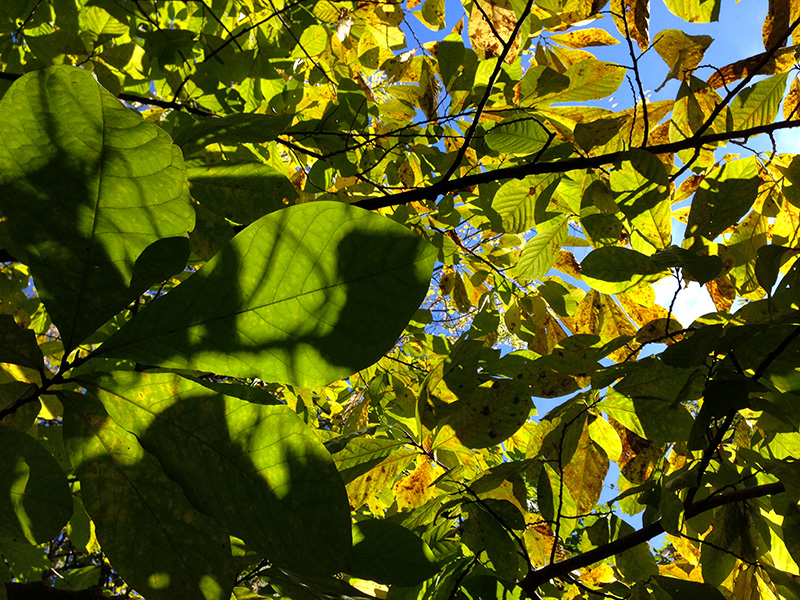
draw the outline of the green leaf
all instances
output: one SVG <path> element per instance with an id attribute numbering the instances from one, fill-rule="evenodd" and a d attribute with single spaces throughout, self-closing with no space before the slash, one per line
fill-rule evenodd
<path id="1" fill-rule="evenodd" d="M 446 24 L 445 19 L 445 14 L 446 6 L 444 0 L 424 0 L 421 11 L 415 11 L 411 13 L 430 29 L 434 31 L 438 31 L 444 28 Z"/>
<path id="2" fill-rule="evenodd" d="M 298 196 L 289 180 L 275 169 L 262 163 L 226 163 L 186 169 L 193 198 L 219 215 L 240 224 L 248 225 L 264 215 L 285 207 L 284 199 L 292 201 Z"/>
<path id="3" fill-rule="evenodd" d="M 329 573 L 346 570 L 350 558 L 351 538 L 349 507 L 344 486 L 329 453 L 293 411 L 284 405 L 261 405 L 226 396 L 174 374 L 150 374 L 130 372 L 115 372 L 82 379 L 82 385 L 99 398 L 114 421 L 135 435 L 145 450 L 157 457 L 166 473 L 181 486 L 192 505 L 215 518 L 232 534 L 242 539 L 252 548 L 267 555 L 275 564 L 284 565 L 296 572 Z"/>
<path id="4" fill-rule="evenodd" d="M 658 567 L 646 541 L 624 551 L 614 556 L 614 564 L 625 582 L 634 582 L 645 581 L 658 574 Z M 614 537 L 619 538 L 634 533 L 632 526 L 618 518 L 614 518 L 618 534 Z"/>
<path id="5" fill-rule="evenodd" d="M 226 145 L 246 143 L 263 143 L 275 140 L 277 136 L 284 132 L 291 122 L 292 118 L 284 115 L 273 115 L 249 113 L 236 113 L 220 118 L 207 118 L 200 121 L 190 128 L 182 131 L 175 138 L 175 143 L 180 146 L 186 155 L 190 155 L 207 145 L 216 143 Z"/>
<path id="6" fill-rule="evenodd" d="M 695 252 L 673 245 L 669 247 L 658 251 L 651 257 L 654 262 L 664 268 L 681 267 L 697 282 L 702 285 L 718 277 L 722 271 L 723 263 L 719 256 L 712 255 L 708 256 L 699 255 Z"/>
<path id="7" fill-rule="evenodd" d="M 501 522 L 482 505 L 475 503 L 464 505 L 463 511 L 468 517 L 463 527 L 464 531 L 462 538 L 463 542 L 477 555 L 485 551 L 492 566 L 500 578 L 510 582 L 515 582 L 524 571 L 525 563 L 518 548 Z"/>
<path id="8" fill-rule="evenodd" d="M 712 240 L 745 215 L 757 197 L 760 180 L 758 176 L 758 166 L 754 157 L 727 162 L 713 169 L 700 184 L 690 210 L 686 231 L 686 237 L 699 235 Z"/>
<path id="9" fill-rule="evenodd" d="M 520 100 L 526 102 L 535 101 L 537 98 L 560 92 L 568 88 L 570 84 L 570 79 L 566 76 L 544 65 L 537 65 L 528 69 L 519 84 Z"/>
<path id="10" fill-rule="evenodd" d="M 11 538 L 20 538 L 36 544 L 43 543 L 56 536 L 66 524 L 72 512 L 72 499 L 66 476 L 54 457 L 30 436 L 13 428 L 0 425 L 0 533 Z"/>
<path id="11" fill-rule="evenodd" d="M 733 130 L 739 130 L 769 124 L 775 120 L 786 88 L 786 82 L 789 72 L 778 74 L 758 82 L 742 90 L 732 101 L 730 108 L 733 119 Z"/>
<path id="12" fill-rule="evenodd" d="M 416 535 L 404 527 L 382 519 L 367 519 L 353 523 L 353 563 L 348 573 L 354 576 L 386 584 L 394 584 L 402 586 L 413 586 L 435 575 L 439 568 L 430 547 Z"/>
<path id="13" fill-rule="evenodd" d="M 548 141 L 549 137 L 548 131 L 542 123 L 534 119 L 529 118 L 525 119 L 512 119 L 499 124 L 494 127 L 485 135 L 484 139 L 489 148 L 497 152 L 521 155 L 530 155 L 540 151 Z"/>
<path id="14" fill-rule="evenodd" d="M 537 498 L 541 514 L 548 522 L 554 522 L 557 515 L 563 515 L 574 516 L 578 514 L 575 503 L 568 488 L 562 485 L 560 475 L 548 464 L 544 464 L 539 474 L 537 486 Z M 570 531 L 574 526 L 571 519 L 563 519 L 562 524 L 562 535 L 568 535 L 569 531 L 564 530 L 569 526 Z"/>
<path id="15" fill-rule="evenodd" d="M 671 243 L 671 213 L 669 199 L 669 182 L 663 163 L 654 155 L 648 152 L 636 150 L 629 152 L 624 160 L 620 161 L 610 175 L 610 188 L 617 196 L 616 201 L 626 218 L 630 220 L 633 227 L 630 232 L 631 242 L 636 242 L 635 236 L 639 235 L 654 248 L 663 248 Z"/>
<path id="16" fill-rule="evenodd" d="M 716 588 L 712 584 L 696 582 L 658 575 L 654 575 L 650 581 L 654 584 L 670 598 L 674 600 L 724 600 L 725 596 Z"/>
<path id="17" fill-rule="evenodd" d="M 70 350 L 155 282 L 138 278 L 136 260 L 149 245 L 167 237 L 186 236 L 194 221 L 180 153 L 163 130 L 147 122 L 98 85 L 88 71 L 69 67 L 53 67 L 26 75 L 14 83 L 0 102 L 0 209 L 8 220 L 12 254 L 31 267 L 39 293 L 60 333 L 66 349 Z"/>
<path id="18" fill-rule="evenodd" d="M 536 235 L 526 243 L 520 255 L 518 264 L 516 269 L 517 277 L 529 280 L 540 279 L 546 275 L 555 262 L 558 252 L 565 240 L 568 232 L 568 219 L 563 216 L 552 220 L 538 227 Z"/>
<path id="19" fill-rule="evenodd" d="M 536 224 L 535 213 L 536 207 L 548 203 L 558 185 L 561 178 L 560 174 L 547 174 L 527 177 L 521 180 L 512 180 L 502 185 L 495 195 L 491 206 L 501 216 L 503 229 L 507 232 L 521 233 L 529 230 Z"/>
<path id="20" fill-rule="evenodd" d="M 292 207 L 266 215 L 242 231 L 208 263 L 167 295 L 154 301 L 101 346 L 97 354 L 115 356 L 162 367 L 205 370 L 236 377 L 255 377 L 302 386 L 322 385 L 345 377 L 373 363 L 390 349 L 421 302 L 428 287 L 436 250 L 396 222 L 357 208 L 331 202 L 316 202 Z"/>
<path id="21" fill-rule="evenodd" d="M 569 87 L 545 98 L 548 103 L 575 102 L 602 99 L 614 93 L 620 86 L 627 70 L 620 65 L 594 60 L 582 60 L 571 66 L 564 74 L 570 79 Z"/>
<path id="22" fill-rule="evenodd" d="M 41 372 L 44 368 L 43 356 L 37 342 L 36 335 L 33 330 L 20 327 L 11 315 L 0 314 L 0 363 L 10 363 L 33 368 Z"/>
<path id="23" fill-rule="evenodd" d="M 789 247 L 774 245 L 766 245 L 759 248 L 757 252 L 757 258 L 755 264 L 755 274 L 760 286 L 770 294 L 777 280 L 786 253 L 791 251 Z"/>
<path id="24" fill-rule="evenodd" d="M 96 527 L 97 537 L 114 568 L 135 590 L 154 600 L 183 597 L 202 598 L 206 600 L 227 600 L 236 578 L 236 566 L 233 560 L 228 535 L 212 519 L 193 508 L 178 485 L 168 478 L 158 460 L 143 449 L 134 433 L 109 415 L 91 395 L 63 392 L 61 397 L 65 404 L 65 439 L 70 457 L 81 483 L 81 497 Z"/>
<path id="25" fill-rule="evenodd" d="M 328 43 L 328 30 L 321 26 L 315 24 L 303 30 L 298 43 L 294 48 L 292 54 L 296 58 L 304 58 L 317 56 L 325 50 Z"/>
<path id="26" fill-rule="evenodd" d="M 605 246 L 594 250 L 588 254 L 581 264 L 581 276 L 584 282 L 594 289 L 605 294 L 616 294 L 633 288 L 644 282 L 653 281 L 661 278 L 657 275 L 663 271 L 652 259 L 637 251 L 617 246 Z"/>
<path id="27" fill-rule="evenodd" d="M 497 445 L 513 435 L 526 421 L 533 406 L 529 397 L 527 387 L 511 380 L 495 380 L 478 386 L 472 395 L 447 405 L 440 413 L 446 417 L 446 421 L 455 431 L 460 442 L 468 448 L 482 448 Z"/>

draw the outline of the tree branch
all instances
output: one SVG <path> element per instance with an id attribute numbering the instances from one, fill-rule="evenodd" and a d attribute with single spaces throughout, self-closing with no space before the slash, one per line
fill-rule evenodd
<path id="1" fill-rule="evenodd" d="M 619 554 L 649 540 L 665 531 L 662 522 L 658 520 L 643 528 L 623 537 L 589 551 L 529 572 L 518 584 L 526 593 L 532 596 L 540 585 L 552 579 L 566 577 L 571 571 L 584 568 L 597 562 Z M 728 493 L 713 495 L 691 504 L 685 511 L 684 515 L 687 519 L 721 506 L 785 492 L 784 484 L 777 482 L 748 488 L 739 489 Z"/>
<path id="2" fill-rule="evenodd" d="M 630 151 L 624 150 L 600 155 L 560 160 L 556 162 L 535 163 L 531 162 L 520 165 L 492 170 L 465 176 L 454 180 L 437 182 L 430 187 L 392 195 L 388 197 L 370 198 L 356 202 L 354 205 L 370 210 L 428 200 L 469 187 L 500 180 L 521 179 L 529 175 L 552 173 L 562 173 L 574 170 L 597 168 L 614 162 L 624 157 Z M 645 149 L 654 154 L 667 154 L 708 144 L 739 138 L 745 138 L 782 129 L 800 127 L 800 120 L 791 120 L 748 128 L 742 130 L 713 134 L 696 138 L 688 138 L 675 142 L 650 146 Z"/>
<path id="3" fill-rule="evenodd" d="M 503 42 L 492 25 L 492 30 L 497 38 L 503 43 L 503 49 L 498 57 L 495 67 L 487 83 L 486 90 L 476 108 L 473 120 L 465 134 L 463 143 L 459 148 L 453 162 L 439 182 L 445 184 L 459 168 L 480 123 L 480 117 L 491 95 L 496 81 L 502 69 L 503 63 L 511 49 L 526 19 L 532 10 L 533 0 L 528 0 L 507 41 Z M 491 24 L 485 13 L 484 18 Z"/>

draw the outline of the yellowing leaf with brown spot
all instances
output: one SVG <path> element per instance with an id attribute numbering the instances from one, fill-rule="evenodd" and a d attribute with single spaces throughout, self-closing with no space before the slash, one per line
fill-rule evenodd
<path id="1" fill-rule="evenodd" d="M 651 285 L 645 285 L 640 287 L 618 295 L 616 297 L 627 314 L 636 325 L 640 327 L 656 319 L 666 318 L 668 313 L 667 309 L 655 304 L 655 294 Z"/>
<path id="2" fill-rule="evenodd" d="M 706 287 L 717 310 L 721 312 L 725 312 L 729 311 L 736 297 L 736 292 L 727 275 L 717 279 L 707 282 Z"/>
<path id="3" fill-rule="evenodd" d="M 700 560 L 700 550 L 696 547 L 695 543 L 682 536 L 674 536 L 667 533 L 667 537 L 672 544 L 683 558 L 692 565 L 698 565 Z"/>
<path id="4" fill-rule="evenodd" d="M 548 563 L 551 555 L 554 542 L 554 535 L 550 527 L 545 523 L 541 521 L 538 515 L 530 515 L 539 522 L 529 526 L 524 533 L 523 537 L 530 559 L 534 566 L 540 566 Z"/>
<path id="5" fill-rule="evenodd" d="M 669 334 L 679 331 L 683 328 L 680 322 L 673 318 L 668 319 L 664 318 L 659 318 L 649 322 L 638 330 L 635 337 L 636 341 L 642 344 L 655 341 L 665 341 L 669 344 L 671 340 L 667 339 Z M 679 341 L 682 336 L 676 336 L 673 341 Z"/>
<path id="6" fill-rule="evenodd" d="M 798 105 L 800 104 L 800 78 L 796 77 L 791 81 L 789 92 L 784 99 L 783 104 L 783 113 L 784 119 L 788 120 L 797 118 Z"/>
<path id="7" fill-rule="evenodd" d="M 616 429 L 622 442 L 622 452 L 618 461 L 621 473 L 627 480 L 634 484 L 644 483 L 652 473 L 658 461 L 662 454 L 661 449 L 657 444 L 640 436 L 613 419 L 609 419 L 610 424 Z"/>
<path id="8" fill-rule="evenodd" d="M 609 460 L 599 451 L 589 435 L 587 420 L 573 455 L 563 470 L 563 481 L 564 485 L 574 500 L 577 514 L 584 514 L 592 510 L 599 499 L 609 466 Z"/>
<path id="9" fill-rule="evenodd" d="M 777 45 L 784 46 L 787 41 L 781 39 L 790 26 L 790 10 L 794 0 L 769 0 L 768 8 L 768 12 L 762 27 L 762 35 L 765 49 L 769 50 Z"/>
<path id="10" fill-rule="evenodd" d="M 375 514 L 382 514 L 383 510 L 391 503 L 391 499 L 383 499 L 378 496 L 396 480 L 398 471 L 403 467 L 408 456 L 401 455 L 401 460 L 389 460 L 371 470 L 350 482 L 346 486 L 351 509 L 355 511 L 366 504 Z"/>
<path id="11" fill-rule="evenodd" d="M 610 341 L 621 336 L 636 336 L 636 329 L 629 319 L 612 297 L 605 294 L 601 294 L 595 290 L 590 290 L 578 306 L 573 317 L 573 322 L 578 333 L 586 333 L 599 335 L 603 341 Z M 610 354 L 609 358 L 617 362 L 621 362 L 627 358 L 630 352 L 628 348 L 623 347 Z"/>
<path id="12" fill-rule="evenodd" d="M 553 268 L 563 273 L 576 279 L 580 280 L 581 276 L 580 274 L 581 268 L 573 253 L 565 250 L 560 250 L 556 257 Z"/>
<path id="13" fill-rule="evenodd" d="M 463 313 L 469 312 L 471 310 L 471 306 L 468 294 L 463 280 L 460 273 L 455 272 L 454 275 L 454 285 L 452 293 L 452 297 L 457 309 Z"/>
<path id="14" fill-rule="evenodd" d="M 762 62 L 767 53 L 761 53 L 751 57 L 739 60 L 717 69 L 707 78 L 707 83 L 716 89 L 749 76 Z M 761 75 L 771 75 L 789 71 L 797 62 L 795 56 L 796 49 L 793 47 L 778 50 L 774 55 L 756 74 Z"/>
<path id="15" fill-rule="evenodd" d="M 618 44 L 620 42 L 606 31 L 598 28 L 588 28 L 586 29 L 573 31 L 561 34 L 557 34 L 550 36 L 549 40 L 570 48 L 578 49 L 595 46 L 606 46 Z"/>
<path id="16" fill-rule="evenodd" d="M 546 355 L 550 354 L 560 341 L 567 336 L 563 329 L 555 318 L 548 313 L 541 320 L 536 323 L 537 329 L 533 339 L 528 344 L 528 348 L 541 355 Z"/>
<path id="17" fill-rule="evenodd" d="M 468 29 L 469 39 L 475 51 L 481 59 L 485 59 L 497 57 L 502 53 L 504 45 L 509 41 L 517 22 L 517 18 L 510 0 L 474 0 L 472 11 L 469 18 Z M 505 63 L 512 63 L 519 54 L 521 44 L 519 39 L 515 39 L 505 59 Z M 500 37 L 496 36 L 495 31 Z"/>
<path id="18" fill-rule="evenodd" d="M 420 456 L 417 460 L 417 467 L 406 477 L 400 480 L 395 484 L 393 489 L 399 510 L 409 510 L 422 505 L 435 495 L 435 491 L 430 487 L 434 480 L 442 474 L 443 469 L 434 464 L 426 457 Z"/>
<path id="19" fill-rule="evenodd" d="M 643 52 L 649 47 L 649 0 L 612 0 L 611 5 L 611 13 L 618 30 L 624 37 L 628 35 L 638 44 L 641 51 Z"/>

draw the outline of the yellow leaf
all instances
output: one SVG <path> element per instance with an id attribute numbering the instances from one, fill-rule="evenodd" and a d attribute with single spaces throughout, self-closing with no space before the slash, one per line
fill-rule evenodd
<path id="1" fill-rule="evenodd" d="M 549 40 L 570 48 L 577 49 L 595 46 L 605 46 L 618 44 L 620 42 L 606 31 L 598 28 L 588 28 L 586 29 L 573 31 L 561 34 L 557 34 L 550 36 Z"/>
<path id="2" fill-rule="evenodd" d="M 725 312 L 729 311 L 736 297 L 736 292 L 734 287 L 727 276 L 723 276 L 706 283 L 706 287 L 717 310 L 721 312 Z"/>
<path id="3" fill-rule="evenodd" d="M 601 584 L 610 583 L 616 580 L 613 569 L 609 564 L 601 563 L 601 564 L 582 573 L 580 578 L 583 583 L 596 586 Z"/>
<path id="4" fill-rule="evenodd" d="M 700 551 L 693 542 L 684 537 L 667 534 L 669 540 L 681 556 L 687 560 L 692 565 L 698 565 L 700 560 Z"/>
<path id="5" fill-rule="evenodd" d="M 442 468 L 432 463 L 427 457 L 419 456 L 417 460 L 417 467 L 406 477 L 400 480 L 394 485 L 393 490 L 399 510 L 409 510 L 420 506 L 436 494 L 431 485 L 436 478 L 443 472 Z"/>
<path id="6" fill-rule="evenodd" d="M 563 273 L 576 279 L 580 280 L 580 265 L 573 254 L 573 253 L 564 250 L 560 250 L 553 265 L 553 268 Z"/>
<path id="7" fill-rule="evenodd" d="M 671 69 L 666 79 L 676 78 L 683 81 L 687 79 L 698 66 L 708 48 L 714 39 L 709 36 L 703 35 L 695 36 L 689 35 L 679 30 L 672 29 L 660 32 L 654 40 L 654 46 L 657 52 Z"/>
<path id="8" fill-rule="evenodd" d="M 707 80 L 707 83 L 716 89 L 749 76 L 756 67 L 761 64 L 767 53 L 761 53 L 751 57 L 739 60 L 717 69 Z M 795 56 L 796 46 L 777 51 L 774 55 L 756 74 L 763 75 L 769 75 L 783 73 L 794 67 L 797 61 Z"/>

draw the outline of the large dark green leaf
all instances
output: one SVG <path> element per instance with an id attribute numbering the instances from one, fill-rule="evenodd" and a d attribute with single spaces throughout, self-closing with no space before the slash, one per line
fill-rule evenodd
<path id="1" fill-rule="evenodd" d="M 174 374 L 147 374 L 131 372 L 114 372 L 92 378 L 81 383 L 99 398 L 112 418 L 122 427 L 134 433 L 144 448 L 157 457 L 169 477 L 179 483 L 193 506 L 213 516 L 232 534 L 244 540 L 251 547 L 296 572 L 330 573 L 345 570 L 349 561 L 351 542 L 349 507 L 345 488 L 329 453 L 297 415 L 285 405 L 255 404 L 225 395 Z"/>
<path id="2" fill-rule="evenodd" d="M 438 570 L 434 556 L 427 544 L 408 529 L 394 523 L 380 519 L 367 519 L 353 524 L 353 565 L 350 571 L 352 575 L 381 583 L 408 586 L 415 585 L 433 576 Z"/>
<path id="3" fill-rule="evenodd" d="M 258 378 L 304 386 L 325 384 L 347 376 L 371 364 L 391 348 L 421 302 L 428 287 L 436 251 L 416 235 L 391 220 L 357 208 L 327 201 L 297 205 L 265 216 L 241 232 L 207 264 L 169 294 L 153 302 L 102 346 L 98 352 L 165 367 L 207 370 L 231 376 Z"/>
<path id="4" fill-rule="evenodd" d="M 72 514 L 72 499 L 65 474 L 53 456 L 31 437 L 14 428 L 0 425 L 0 533 L 13 538 L 22 538 L 34 543 L 42 543 L 56 536 Z"/>
<path id="5" fill-rule="evenodd" d="M 65 403 L 65 431 L 68 453 L 81 483 L 81 495 L 87 510 L 96 526 L 97 536 L 113 566 L 131 586 L 149 599 L 202 598 L 206 600 L 227 600 L 234 583 L 236 572 L 228 535 L 209 517 L 199 512 L 189 503 L 180 487 L 168 478 L 158 460 L 143 449 L 134 433 L 111 417 L 93 397 L 66 391 L 61 397 Z"/>
<path id="6" fill-rule="evenodd" d="M 510 437 L 525 423 L 533 407 L 529 394 L 527 385 L 509 380 L 495 380 L 481 385 L 468 397 L 446 405 L 441 411 L 463 445 L 472 448 L 482 448 L 498 444 Z"/>
<path id="7" fill-rule="evenodd" d="M 137 270 L 153 273 L 152 256 L 142 266 L 136 261 L 147 247 L 161 239 L 187 235 L 194 221 L 180 151 L 162 129 L 142 119 L 96 83 L 89 71 L 68 67 L 53 67 L 26 75 L 13 84 L 0 103 L 0 209 L 8 220 L 12 254 L 30 266 L 39 292 L 67 348 L 71 349 L 156 281 L 142 279 Z M 161 249 L 159 261 L 172 262 Z"/>

